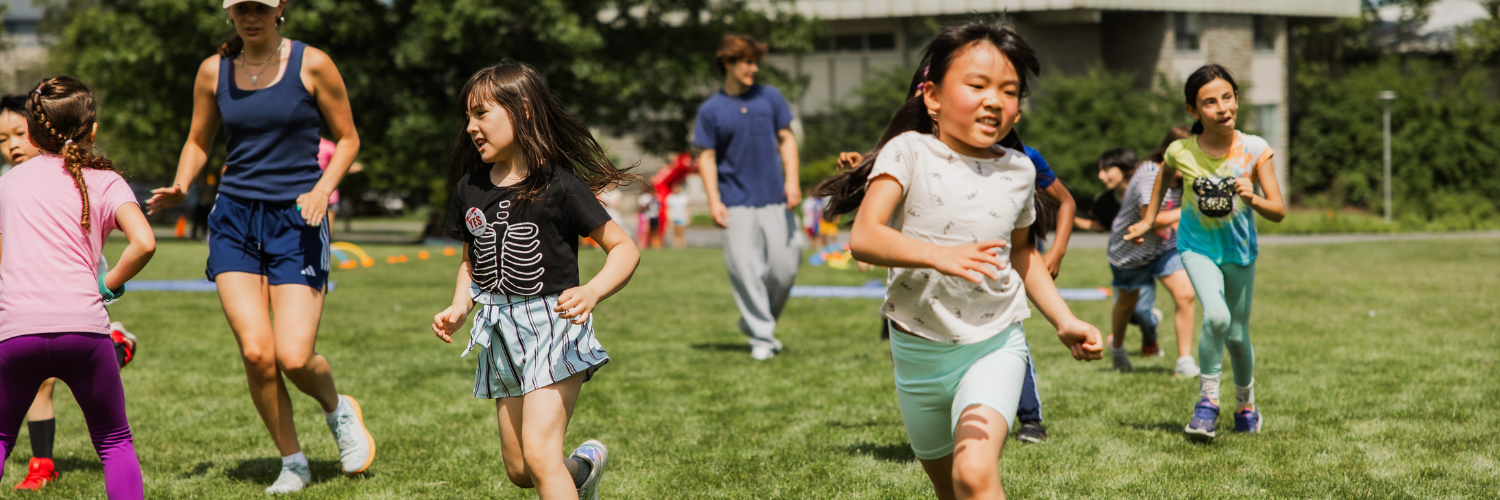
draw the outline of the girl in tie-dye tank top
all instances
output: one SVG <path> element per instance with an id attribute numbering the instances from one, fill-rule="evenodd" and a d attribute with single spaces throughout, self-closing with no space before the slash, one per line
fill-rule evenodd
<path id="1" fill-rule="evenodd" d="M 1226 347 L 1232 359 L 1236 389 L 1234 419 L 1236 432 L 1259 433 L 1262 418 L 1254 398 L 1254 354 L 1250 342 L 1248 324 L 1251 312 L 1255 263 L 1258 253 L 1254 212 L 1275 223 L 1285 216 L 1285 208 L 1271 161 L 1274 153 L 1264 139 L 1235 130 L 1240 94 L 1233 78 L 1224 67 L 1212 63 L 1193 72 L 1185 87 L 1186 110 L 1198 121 L 1193 127 L 1193 136 L 1173 143 L 1168 149 L 1142 223 L 1131 226 L 1126 238 L 1136 240 L 1150 230 L 1165 192 L 1165 182 L 1180 172 L 1184 178 L 1182 209 L 1177 244 L 1185 268 L 1205 312 L 1199 348 L 1201 368 L 1199 400 L 1184 431 L 1194 437 L 1215 438 L 1223 355 Z"/>

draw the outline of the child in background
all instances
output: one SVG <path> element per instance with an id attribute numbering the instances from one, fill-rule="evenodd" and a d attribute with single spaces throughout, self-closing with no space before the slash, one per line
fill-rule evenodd
<path id="1" fill-rule="evenodd" d="M 689 197 L 683 190 L 682 182 L 671 185 L 671 193 L 666 197 L 668 217 L 672 232 L 672 247 L 681 249 L 686 247 L 685 229 L 690 223 Z"/>
<path id="2" fill-rule="evenodd" d="M 1257 252 L 1255 213 L 1275 223 L 1285 218 L 1285 208 L 1271 161 L 1274 153 L 1264 139 L 1235 130 L 1239 98 L 1238 87 L 1228 70 L 1218 64 L 1205 65 L 1189 76 L 1184 89 L 1185 108 L 1196 121 L 1192 130 L 1194 136 L 1173 142 L 1165 152 L 1163 165 L 1155 180 L 1152 195 L 1140 222 L 1131 225 L 1124 239 L 1139 242 L 1152 230 L 1169 181 L 1180 171 L 1186 187 L 1176 244 L 1182 261 L 1203 308 L 1204 321 L 1198 347 L 1201 367 L 1199 400 L 1184 431 L 1189 435 L 1209 439 L 1216 437 L 1223 352 L 1227 348 L 1232 359 L 1236 389 L 1234 419 L 1236 432 L 1259 433 L 1262 420 L 1254 399 L 1254 355 L 1248 332 Z"/>
<path id="3" fill-rule="evenodd" d="M 660 248 L 661 244 L 660 226 L 661 218 L 660 204 L 653 190 L 648 184 L 637 197 L 637 244 L 639 248 Z"/>
<path id="4" fill-rule="evenodd" d="M 615 167 L 585 126 L 566 114 L 531 66 L 509 62 L 478 71 L 459 93 L 467 124 L 448 154 L 448 185 L 452 190 L 445 233 L 466 243 L 451 306 L 434 316 L 432 329 L 441 340 L 449 343 L 476 302 L 480 305 L 464 355 L 479 346 L 480 358 L 474 385 L 474 397 L 496 399 L 504 465 L 509 480 L 520 488 L 536 488 L 542 500 L 596 499 L 607 458 L 606 446 L 595 440 L 586 441 L 568 457 L 563 457 L 564 434 L 581 388 L 610 358 L 596 338 L 591 314 L 597 304 L 625 287 L 641 257 L 625 231 L 612 221 L 595 195 L 637 177 Z M 580 286 L 576 247 L 581 236 L 591 237 L 608 254 L 603 267 L 589 282 Z"/>
<path id="5" fill-rule="evenodd" d="M 1058 294 L 1028 229 L 1036 217 L 1033 202 L 1036 168 L 1023 152 L 995 145 L 1008 135 L 1039 63 L 1021 36 L 995 22 L 973 21 L 945 28 L 927 46 L 907 95 L 912 95 L 895 116 L 874 150 L 855 167 L 821 183 L 814 192 L 831 197 L 825 220 L 857 209 L 850 245 L 858 260 L 891 267 L 888 294 L 881 311 L 892 327 L 891 344 L 898 398 L 911 445 L 941 500 L 963 497 L 1004 498 L 996 466 L 1008 431 L 1014 424 L 1029 355 L 1020 321 L 1031 315 L 1023 297 L 1030 297 L 1058 330 L 1058 336 L 1077 359 L 1100 359 L 1101 345 L 1097 329 L 1073 316 Z"/>
<path id="6" fill-rule="evenodd" d="M 26 416 L 32 455 L 29 463 L 27 476 L 15 486 L 15 490 L 40 490 L 59 477 L 52 459 L 55 440 L 56 425 L 53 398 L 57 378 L 48 378 L 42 383 Z M 7 164 L 5 172 L 41 154 L 27 137 L 28 97 L 21 95 L 11 95 L 0 98 L 0 153 L 4 153 Z M 137 342 L 136 337 L 125 329 L 122 322 L 110 322 L 110 336 L 115 345 L 116 357 L 121 369 L 134 358 Z M 107 266 L 102 254 L 95 275 L 104 276 Z"/>
<path id="7" fill-rule="evenodd" d="M 124 284 L 148 263 L 155 249 L 154 235 L 129 186 L 108 161 L 92 152 L 97 127 L 95 101 L 88 87 L 72 77 L 44 79 L 28 96 L 27 136 L 41 154 L 0 177 L 0 289 L 0 464 L 12 451 L 22 418 L 26 415 L 38 387 L 48 378 L 59 378 L 70 386 L 87 422 L 91 438 L 102 461 L 107 493 L 111 499 L 144 499 L 144 486 L 128 420 L 115 345 L 104 304 L 124 292 Z M 105 237 L 119 227 L 129 242 L 114 269 L 103 276 L 97 275 Z"/>

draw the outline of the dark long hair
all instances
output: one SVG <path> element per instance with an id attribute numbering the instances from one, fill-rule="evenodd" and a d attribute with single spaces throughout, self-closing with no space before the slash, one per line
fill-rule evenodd
<path id="1" fill-rule="evenodd" d="M 505 109 L 512 122 L 515 140 L 528 169 L 527 176 L 515 186 L 519 191 L 515 201 L 522 203 L 539 198 L 554 179 L 554 169 L 566 170 L 582 179 L 594 193 L 598 193 L 610 187 L 638 181 L 642 177 L 629 172 L 636 166 L 620 169 L 613 165 L 602 147 L 583 124 L 567 114 L 553 97 L 536 71 L 525 63 L 503 62 L 476 72 L 462 88 L 457 103 L 463 122 L 467 122 L 468 108 L 477 103 L 495 104 Z M 462 127 L 446 154 L 447 186 L 451 190 L 456 189 L 461 178 L 484 163 L 469 134 Z"/>
<path id="2" fill-rule="evenodd" d="M 96 123 L 96 102 L 88 86 L 73 77 L 60 76 L 43 80 L 37 84 L 29 95 L 28 133 L 43 153 L 62 155 L 65 169 L 73 179 L 82 199 L 82 207 L 80 225 L 86 234 L 90 228 L 90 203 L 82 168 L 115 171 L 113 164 L 107 159 L 94 153 L 90 137 Z"/>
<path id="3" fill-rule="evenodd" d="M 0 98 L 0 111 L 6 111 L 14 113 L 23 118 L 29 117 L 29 100 L 27 96 L 23 95 L 6 95 Z"/>
<path id="4" fill-rule="evenodd" d="M 862 201 L 870 172 L 883 146 L 894 137 L 909 131 L 933 134 L 933 121 L 922 98 L 916 91 L 925 83 L 940 86 L 951 64 L 963 50 L 977 43 L 989 43 L 1001 52 L 1017 71 L 1020 82 L 1020 97 L 1029 96 L 1031 79 L 1040 72 L 1039 63 L 1033 51 L 1022 37 L 1003 24 L 1004 20 L 975 19 L 946 27 L 923 49 L 919 68 L 913 76 L 907 91 L 908 100 L 896 113 L 873 149 L 853 168 L 823 181 L 813 188 L 813 195 L 831 199 L 824 213 L 825 220 L 834 221 L 841 215 L 856 210 Z M 1021 144 L 1013 129 L 1002 143 L 1009 139 L 1016 144 Z"/>
<path id="5" fill-rule="evenodd" d="M 1209 64 L 1199 68 L 1189 76 L 1184 88 L 1185 103 L 1195 109 L 1197 108 L 1197 97 L 1202 87 L 1217 79 L 1222 79 L 1229 83 L 1237 95 L 1239 90 L 1233 77 L 1225 67 L 1218 64 Z M 1201 120 L 1194 123 L 1190 131 L 1192 135 L 1202 134 L 1204 130 Z"/>

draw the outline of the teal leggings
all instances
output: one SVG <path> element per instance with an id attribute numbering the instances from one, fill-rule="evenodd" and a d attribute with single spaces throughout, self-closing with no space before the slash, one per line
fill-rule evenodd
<path id="1" fill-rule="evenodd" d="M 1204 319 L 1199 342 L 1199 360 L 1202 374 L 1211 376 L 1221 374 L 1224 351 L 1227 347 L 1233 364 L 1235 385 L 1248 387 L 1254 379 L 1254 356 L 1248 329 L 1251 312 L 1255 265 L 1217 264 L 1204 255 L 1185 250 L 1180 253 L 1182 261 L 1202 307 Z"/>

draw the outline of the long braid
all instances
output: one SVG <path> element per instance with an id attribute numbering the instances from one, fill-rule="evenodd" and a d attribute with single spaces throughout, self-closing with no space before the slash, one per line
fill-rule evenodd
<path id="1" fill-rule="evenodd" d="M 59 77 L 42 81 L 30 95 L 31 124 L 41 128 L 45 135 L 33 133 L 44 151 L 55 151 L 64 159 L 64 168 L 73 179 L 81 199 L 80 225 L 86 234 L 91 228 L 91 205 L 83 172 L 84 168 L 114 171 L 113 164 L 107 159 L 94 154 L 90 146 L 79 142 L 86 141 L 94 126 L 93 106 L 92 97 L 87 94 L 87 88 L 75 79 L 68 77 Z M 72 125 L 72 134 L 59 132 L 56 124 L 44 105 L 45 94 L 62 93 L 58 98 L 68 100 L 79 95 L 57 87 L 69 86 L 73 84 L 83 88 L 86 101 L 82 103 L 87 112 L 84 120 Z"/>

